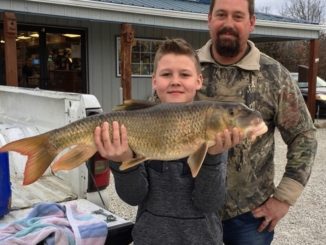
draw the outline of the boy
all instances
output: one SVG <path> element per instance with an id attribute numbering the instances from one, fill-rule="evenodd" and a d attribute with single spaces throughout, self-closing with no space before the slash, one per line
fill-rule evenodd
<path id="1" fill-rule="evenodd" d="M 193 178 L 185 158 L 173 161 L 159 161 L 151 160 L 124 171 L 119 170 L 120 163 L 132 158 L 133 154 L 128 145 L 127 130 L 123 125 L 119 126 L 117 122 L 113 122 L 113 138 L 111 142 L 108 132 L 108 123 L 96 128 L 94 137 L 99 153 L 105 158 L 110 160 L 110 167 L 115 179 L 116 190 L 121 199 L 131 205 L 139 205 L 135 226 L 132 233 L 134 244 L 210 244 L 222 244 L 222 226 L 217 211 L 223 206 L 225 195 L 226 155 L 224 151 L 238 143 L 243 137 L 236 128 L 232 130 L 232 140 L 228 130 L 216 136 L 216 145 L 210 147 L 197 178 Z M 188 43 L 181 39 L 173 39 L 164 41 L 158 50 L 155 57 L 152 81 L 153 88 L 162 103 L 170 103 L 189 102 L 193 101 L 197 90 L 201 88 L 203 80 L 197 55 Z"/>

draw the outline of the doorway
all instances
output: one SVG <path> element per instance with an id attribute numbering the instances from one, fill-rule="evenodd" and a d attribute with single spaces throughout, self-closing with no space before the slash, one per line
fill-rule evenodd
<path id="1" fill-rule="evenodd" d="M 82 93 L 87 93 L 86 68 L 86 56 L 85 31 L 81 30 L 62 29 L 58 28 L 46 27 L 18 26 L 18 30 L 16 42 L 17 54 L 18 84 L 23 87 L 47 89 L 48 90 Z"/>

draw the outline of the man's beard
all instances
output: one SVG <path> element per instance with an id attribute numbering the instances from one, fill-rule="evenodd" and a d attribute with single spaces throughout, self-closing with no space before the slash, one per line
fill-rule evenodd
<path id="1" fill-rule="evenodd" d="M 234 57 L 239 54 L 240 50 L 240 44 L 239 37 L 238 33 L 231 28 L 223 28 L 217 33 L 217 37 L 215 45 L 215 48 L 218 54 L 224 57 Z M 225 35 L 227 33 L 232 35 L 236 38 L 231 40 L 229 39 L 227 39 L 227 40 L 221 37 L 224 33 Z"/>

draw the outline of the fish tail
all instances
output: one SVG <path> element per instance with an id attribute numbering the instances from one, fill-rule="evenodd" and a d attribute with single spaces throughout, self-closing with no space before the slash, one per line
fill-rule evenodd
<path id="1" fill-rule="evenodd" d="M 42 176 L 42 175 L 50 165 L 54 159 L 56 155 L 56 153 L 51 154 L 48 150 L 49 133 L 45 133 L 40 135 L 26 138 L 11 142 L 7 144 L 0 148 L 0 152 L 9 151 L 14 151 L 27 156 L 28 158 L 25 168 L 24 175 L 23 185 L 27 185 L 32 183 Z"/>

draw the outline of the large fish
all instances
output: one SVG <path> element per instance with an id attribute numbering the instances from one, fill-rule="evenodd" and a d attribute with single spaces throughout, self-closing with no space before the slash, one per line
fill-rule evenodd
<path id="1" fill-rule="evenodd" d="M 136 157 L 130 161 L 122 163 L 120 169 L 125 170 L 148 159 L 167 160 L 179 159 L 189 156 L 188 161 L 193 177 L 197 175 L 209 147 L 215 144 L 215 135 L 227 128 L 239 127 L 245 134 L 250 130 L 264 123 L 259 112 L 251 110 L 245 104 L 226 102 L 197 101 L 189 103 L 164 103 L 141 109 L 134 109 L 137 104 L 130 104 L 129 109 L 134 107 L 132 110 L 115 111 L 107 114 L 99 114 L 81 119 L 63 127 L 39 135 L 18 140 L 9 143 L 0 148 L 0 152 L 9 151 L 15 151 L 28 156 L 24 174 L 23 185 L 31 184 L 41 176 L 50 165 L 53 172 L 72 169 L 80 165 L 97 152 L 93 137 L 95 127 L 107 121 L 111 124 L 114 120 L 126 126 L 130 148 L 135 152 Z M 67 148 L 66 153 L 62 154 L 59 159 L 55 159 L 57 155 Z M 111 126 L 108 132 L 112 138 Z"/>

